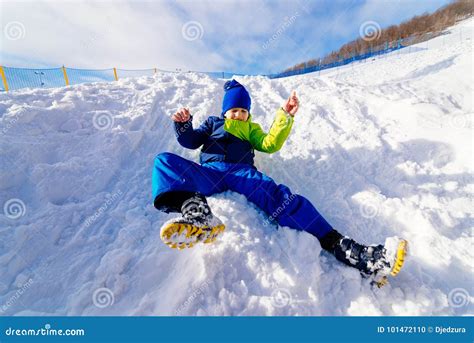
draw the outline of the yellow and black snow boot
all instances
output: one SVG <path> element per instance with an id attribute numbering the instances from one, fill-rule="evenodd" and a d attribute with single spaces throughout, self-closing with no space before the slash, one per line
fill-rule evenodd
<path id="1" fill-rule="evenodd" d="M 213 215 L 205 197 L 198 193 L 195 194 L 183 202 L 181 209 L 182 217 L 175 218 L 168 221 L 163 225 L 160 231 L 160 235 L 163 242 L 171 248 L 179 249 L 190 248 L 199 242 L 206 243 L 213 243 L 219 235 L 225 230 L 225 226 L 218 218 Z"/>
<path id="2" fill-rule="evenodd" d="M 364 276 L 368 276 L 372 278 L 374 284 L 381 287 L 388 282 L 388 277 L 394 277 L 399 273 L 404 264 L 408 249 L 408 241 L 395 237 L 387 238 L 384 245 L 374 245 L 366 246 L 358 243 L 348 237 L 343 236 L 335 230 L 334 230 L 321 240 L 322 247 L 335 255 L 336 259 L 350 266 L 357 268 Z"/>

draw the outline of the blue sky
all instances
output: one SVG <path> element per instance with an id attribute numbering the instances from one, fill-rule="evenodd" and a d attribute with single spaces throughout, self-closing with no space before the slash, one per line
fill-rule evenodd
<path id="1" fill-rule="evenodd" d="M 0 63 L 7 66 L 28 67 L 52 67 L 64 65 L 79 68 L 111 68 L 134 69 L 157 68 L 165 70 L 177 70 L 226 71 L 240 73 L 257 74 L 277 72 L 297 63 L 321 56 L 358 37 L 361 25 L 368 21 L 374 21 L 383 28 L 410 18 L 415 15 L 433 11 L 450 2 L 446 0 L 338 0 L 334 1 L 316 0 L 259 1 L 255 0 L 187 1 L 139 1 L 10 1 L 0 0 L 2 35 L 0 47 Z"/>

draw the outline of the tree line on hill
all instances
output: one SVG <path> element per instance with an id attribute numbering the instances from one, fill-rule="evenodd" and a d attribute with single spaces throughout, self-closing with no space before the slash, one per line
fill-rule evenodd
<path id="1" fill-rule="evenodd" d="M 398 25 L 393 25 L 379 31 L 377 27 L 373 27 L 365 35 L 344 45 L 337 51 L 333 51 L 322 58 L 312 59 L 308 61 L 297 64 L 284 70 L 285 72 L 298 70 L 317 65 L 324 65 L 355 56 L 377 51 L 387 48 L 396 46 L 399 41 L 410 37 L 409 41 L 403 41 L 403 45 L 408 45 L 415 44 L 433 37 L 440 34 L 445 29 L 453 25 L 458 21 L 472 16 L 474 12 L 474 0 L 457 0 L 431 13 L 425 13 L 414 17 Z"/>

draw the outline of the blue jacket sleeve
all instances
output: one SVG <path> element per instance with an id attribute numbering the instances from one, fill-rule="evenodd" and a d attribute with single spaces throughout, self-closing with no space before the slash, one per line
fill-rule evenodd
<path id="1" fill-rule="evenodd" d="M 179 122 L 175 122 L 175 131 L 177 139 L 181 146 L 190 149 L 196 149 L 206 142 L 211 133 L 212 129 L 212 124 L 209 117 L 198 129 L 193 129 L 192 120 L 193 119 L 191 116 L 190 120 L 184 123 Z"/>

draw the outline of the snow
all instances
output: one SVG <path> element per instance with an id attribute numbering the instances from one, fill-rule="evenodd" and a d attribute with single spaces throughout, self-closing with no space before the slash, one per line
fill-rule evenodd
<path id="1" fill-rule="evenodd" d="M 307 196 L 336 229 L 366 244 L 381 243 L 389 236 L 402 236 L 410 242 L 410 255 L 402 272 L 382 289 L 375 289 L 355 270 L 345 266 L 323 251 L 313 236 L 269 223 L 265 215 L 241 195 L 227 191 L 208 198 L 214 213 L 227 224 L 226 231 L 214 245 L 200 245 L 185 251 L 170 250 L 159 238 L 160 225 L 172 216 L 154 210 L 151 197 L 151 174 L 153 159 L 158 153 L 169 151 L 197 161 L 199 151 L 184 150 L 176 143 L 169 115 L 181 106 L 190 107 L 197 125 L 209 115 L 219 114 L 224 80 L 216 80 L 199 74 L 175 73 L 50 89 L 26 89 L 0 94 L 1 147 L 0 174 L 1 207 L 0 218 L 0 314 L 8 315 L 474 315 L 472 211 L 473 207 L 473 94 L 472 43 L 473 19 L 461 22 L 434 40 L 371 60 L 328 71 L 273 80 L 262 77 L 238 77 L 252 93 L 254 119 L 268 130 L 276 109 L 295 88 L 302 104 L 287 144 L 275 155 L 257 154 L 256 167 L 296 192 Z"/>

